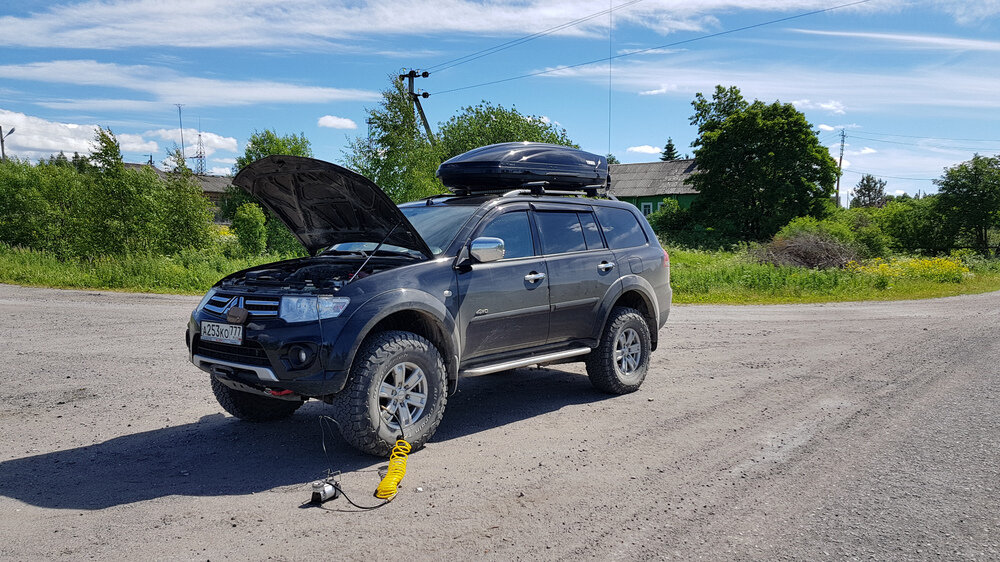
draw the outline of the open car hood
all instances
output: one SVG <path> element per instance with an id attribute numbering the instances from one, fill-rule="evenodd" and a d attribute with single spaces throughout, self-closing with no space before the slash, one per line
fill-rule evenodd
<path id="1" fill-rule="evenodd" d="M 337 243 L 352 242 L 381 242 L 418 251 L 428 258 L 433 256 L 426 243 L 390 198 L 374 183 L 353 171 L 325 161 L 295 156 L 268 156 L 253 163 L 241 170 L 233 180 L 233 184 L 247 191 L 281 220 L 312 255 Z"/>

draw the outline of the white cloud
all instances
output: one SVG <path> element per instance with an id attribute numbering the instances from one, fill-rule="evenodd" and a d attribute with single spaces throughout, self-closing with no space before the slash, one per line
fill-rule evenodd
<path id="1" fill-rule="evenodd" d="M 927 35 L 833 31 L 812 30 L 804 29 L 792 29 L 792 31 L 804 34 L 850 38 L 855 39 L 865 39 L 917 49 L 953 50 L 964 51 L 978 51 L 993 52 L 1000 51 L 1000 41 L 979 40 L 950 37 Z"/>
<path id="2" fill-rule="evenodd" d="M 865 146 L 867 147 L 863 147 L 859 154 L 864 155 L 877 153 L 878 151 L 870 147 Z"/>
<path id="3" fill-rule="evenodd" d="M 373 91 L 300 85 L 262 80 L 224 80 L 185 76 L 167 68 L 142 65 L 122 65 L 91 60 L 61 60 L 14 65 L 0 65 L 0 78 L 86 86 L 97 86 L 117 88 L 139 92 L 152 96 L 152 100 L 106 99 L 66 99 L 42 100 L 37 103 L 48 108 L 82 110 L 149 111 L 163 108 L 165 104 L 183 103 L 187 105 L 204 107 L 245 105 L 259 103 L 323 103 L 337 101 L 372 101 L 379 98 L 379 94 Z"/>
<path id="4" fill-rule="evenodd" d="M 801 99 L 799 100 L 794 100 L 791 102 L 795 107 L 801 111 L 821 109 L 835 114 L 845 114 L 845 107 L 843 103 L 833 100 L 826 102 L 813 102 L 808 99 Z"/>
<path id="5" fill-rule="evenodd" d="M 414 0 L 323 1 L 307 0 L 283 3 L 279 10 L 271 0 L 202 0 L 194 10 L 179 10 L 174 3 L 157 0 L 86 0 L 55 4 L 22 16 L 0 16 L 0 45 L 52 48 L 122 49 L 132 47 L 233 48 L 248 47 L 358 51 L 358 38 L 460 33 L 499 36 L 522 35 L 565 24 L 585 14 L 593 14 L 606 9 L 608 4 L 593 0 L 437 0 L 433 2 Z M 682 3 L 670 0 L 648 0 L 614 11 L 615 26 L 639 25 L 665 35 L 682 31 L 718 30 L 720 21 L 712 14 L 723 12 L 752 12 L 777 13 L 817 8 L 814 0 L 770 0 L 761 6 L 726 0 L 701 0 Z M 608 18 L 598 16 L 557 31 L 558 36 L 605 36 Z M 954 0 L 939 7 L 957 18 L 972 18 L 972 10 L 959 8 Z M 895 8 L 891 2 L 844 9 L 868 12 Z"/>
<path id="6" fill-rule="evenodd" d="M 211 158 L 212 162 L 228 165 L 230 166 L 235 165 L 237 159 L 233 158 L 220 158 Z"/>
<path id="7" fill-rule="evenodd" d="M 207 175 L 224 176 L 228 176 L 232 174 L 232 169 L 229 167 L 213 167 L 207 170 Z"/>
<path id="8" fill-rule="evenodd" d="M 736 63 L 718 63 L 709 68 L 694 58 L 681 57 L 661 60 L 636 60 L 616 67 L 614 82 L 616 88 L 627 91 L 639 91 L 658 88 L 667 81 L 676 85 L 680 94 L 692 95 L 697 92 L 711 92 L 716 84 L 738 84 L 745 98 L 767 100 L 792 100 L 812 108 L 836 113 L 850 109 L 852 113 L 880 111 L 901 114 L 912 112 L 914 106 L 954 109 L 1000 110 L 1000 75 L 984 73 L 979 63 L 963 64 L 959 61 L 946 65 L 882 68 L 868 72 L 856 71 L 852 72 L 816 66 L 802 66 L 779 61 L 757 65 L 752 68 Z M 543 76 L 573 79 L 607 86 L 607 67 L 595 64 L 573 68 L 562 68 Z M 815 103 L 817 99 L 830 101 Z"/>
<path id="9" fill-rule="evenodd" d="M 645 154 L 660 154 L 662 149 L 649 145 L 640 145 L 638 146 L 632 146 L 627 148 L 627 152 L 631 152 Z"/>
<path id="10" fill-rule="evenodd" d="M 824 124 L 819 124 L 818 127 L 821 131 L 830 132 L 836 130 L 836 128 L 832 126 Z"/>
<path id="11" fill-rule="evenodd" d="M 0 109 L 0 120 L 3 124 L 5 133 L 13 128 L 15 132 L 5 139 L 5 150 L 8 156 L 33 159 L 46 158 L 61 151 L 70 156 L 75 152 L 89 156 L 97 127 L 92 124 L 67 123 L 50 121 L 21 113 Z"/>
<path id="12" fill-rule="evenodd" d="M 238 145 L 237 140 L 232 137 L 226 137 L 206 131 L 201 131 L 201 135 L 206 157 L 211 156 L 218 150 L 229 152 L 236 152 Z M 162 129 L 146 131 L 144 135 L 155 137 L 174 144 L 179 147 L 181 146 L 180 128 Z M 199 130 L 190 128 L 184 128 L 184 139 L 185 156 L 189 158 L 196 154 Z"/>
<path id="13" fill-rule="evenodd" d="M 356 123 L 351 119 L 329 115 L 325 115 L 319 119 L 317 123 L 319 127 L 338 129 L 357 129 Z"/>
<path id="14" fill-rule="evenodd" d="M 676 91 L 679 89 L 676 85 L 669 84 L 665 84 L 656 89 L 641 91 L 638 94 L 642 96 L 655 95 L 661 95 L 669 92 Z"/>
<path id="15" fill-rule="evenodd" d="M 158 144 L 154 141 L 144 139 L 141 135 L 129 134 L 124 133 L 115 135 L 123 152 L 144 152 L 154 154 L 159 151 Z"/>

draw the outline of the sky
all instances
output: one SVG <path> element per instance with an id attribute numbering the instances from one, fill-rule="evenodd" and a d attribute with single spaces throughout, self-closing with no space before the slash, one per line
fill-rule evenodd
<path id="1" fill-rule="evenodd" d="M 208 173 L 227 174 L 255 130 L 305 134 L 317 158 L 341 163 L 349 139 L 366 136 L 366 109 L 376 105 L 392 76 L 413 68 L 431 75 L 416 80 L 416 89 L 432 94 L 422 102 L 432 129 L 467 106 L 486 101 L 538 117 L 565 129 L 570 139 L 592 153 L 613 154 L 623 163 L 654 161 L 670 137 L 681 154 L 691 154 L 696 131 L 689 123 L 695 93 L 710 95 L 716 85 L 739 87 L 745 98 L 794 104 L 806 117 L 834 158 L 839 159 L 843 131 L 842 199 L 866 172 L 887 181 L 887 193 L 932 193 L 944 170 L 978 154 L 1000 155 L 1000 0 L 761 0 L 753 3 L 733 0 L 439 0 L 309 1 L 213 0 L 179 3 L 151 0 L 18 1 L 0 5 L 0 119 L 7 156 L 37 160 L 59 152 L 88 154 L 96 126 L 111 128 L 120 142 L 126 161 L 164 163 L 169 151 L 183 142 L 188 159 L 196 155 L 200 134 Z"/>

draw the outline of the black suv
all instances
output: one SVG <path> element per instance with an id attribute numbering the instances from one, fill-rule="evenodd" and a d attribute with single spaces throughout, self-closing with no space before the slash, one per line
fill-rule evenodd
<path id="1" fill-rule="evenodd" d="M 617 395 L 637 390 L 647 374 L 650 354 L 670 309 L 669 259 L 643 216 L 631 204 L 561 191 L 552 194 L 552 187 L 573 186 L 573 173 L 563 176 L 542 170 L 541 177 L 560 181 L 529 182 L 538 175 L 523 166 L 555 161 L 571 153 L 606 178 L 606 159 L 577 150 L 532 143 L 509 143 L 504 150 L 536 155 L 485 170 L 449 161 L 438 172 L 451 180 L 456 192 L 396 206 L 373 182 L 349 170 L 320 160 L 286 156 L 269 156 L 245 168 L 234 180 L 288 225 L 312 256 L 250 268 L 225 277 L 211 289 L 191 315 L 186 337 L 192 363 L 211 374 L 211 387 L 223 409 L 243 420 L 262 421 L 288 417 L 310 397 L 330 402 L 344 438 L 357 449 L 376 455 L 388 454 L 401 426 L 415 449 L 430 439 L 441 421 L 449 392 L 460 378 L 529 366 L 584 361 L 594 387 Z M 502 187 L 505 193 L 484 193 L 490 185 Z M 579 184 L 594 180 L 585 174 L 575 179 Z"/>

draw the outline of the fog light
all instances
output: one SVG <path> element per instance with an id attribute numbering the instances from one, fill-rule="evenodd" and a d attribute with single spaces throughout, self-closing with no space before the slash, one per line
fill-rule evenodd
<path id="1" fill-rule="evenodd" d="M 311 363 L 313 356 L 312 350 L 305 346 L 299 345 L 294 345 L 289 348 L 288 357 L 289 362 L 293 368 L 301 368 Z"/>

